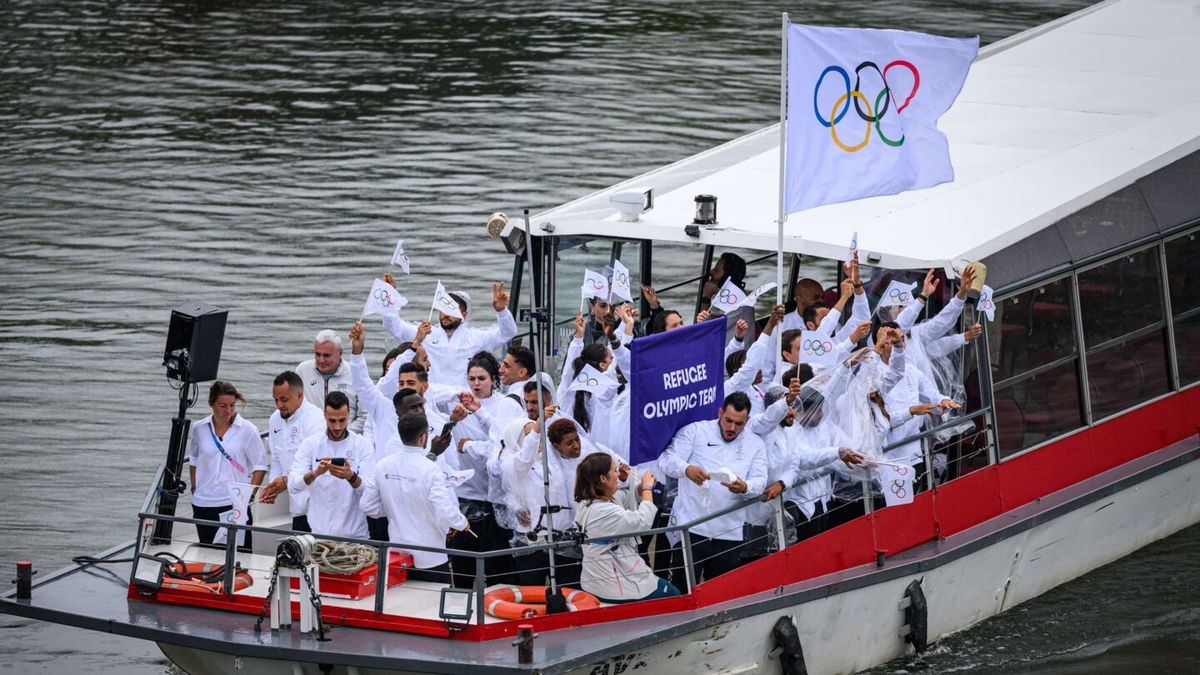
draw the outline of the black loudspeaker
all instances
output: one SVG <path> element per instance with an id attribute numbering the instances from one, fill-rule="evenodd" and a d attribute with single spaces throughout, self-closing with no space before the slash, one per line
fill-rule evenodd
<path id="1" fill-rule="evenodd" d="M 163 365 L 167 367 L 168 378 L 188 383 L 198 383 L 216 379 L 219 363 L 228 311 L 199 302 L 189 301 L 172 310 L 164 355 Z"/>

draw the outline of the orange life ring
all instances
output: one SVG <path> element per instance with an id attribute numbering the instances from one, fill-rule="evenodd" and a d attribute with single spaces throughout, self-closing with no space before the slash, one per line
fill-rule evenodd
<path id="1" fill-rule="evenodd" d="M 207 591 L 216 594 L 224 593 L 224 565 L 218 564 L 180 561 L 166 566 L 163 577 L 162 588 L 184 590 Z M 234 577 L 234 592 L 250 587 L 253 583 L 252 575 L 245 569 L 236 567 Z"/>
<path id="2" fill-rule="evenodd" d="M 507 585 L 498 587 L 488 592 L 484 598 L 484 606 L 487 613 L 495 617 L 505 619 L 519 619 L 546 615 L 546 596 L 548 588 L 544 586 L 515 586 Z M 569 610 L 574 611 L 597 608 L 601 604 L 596 597 L 585 591 L 563 587 L 561 589 Z"/>

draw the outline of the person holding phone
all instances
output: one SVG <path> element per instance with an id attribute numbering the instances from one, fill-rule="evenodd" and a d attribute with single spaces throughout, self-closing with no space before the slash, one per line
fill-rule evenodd
<path id="1" fill-rule="evenodd" d="M 324 410 L 325 432 L 305 439 L 298 448 L 287 479 L 288 490 L 294 496 L 308 494 L 308 522 L 314 534 L 367 538 L 369 533 L 367 518 L 359 507 L 359 500 L 364 488 L 366 478 L 374 468 L 374 449 L 366 439 L 350 430 L 350 401 L 344 393 L 335 390 L 326 397 Z"/>

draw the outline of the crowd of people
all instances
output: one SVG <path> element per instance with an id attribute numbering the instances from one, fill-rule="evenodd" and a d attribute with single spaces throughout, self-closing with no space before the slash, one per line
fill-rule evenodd
<path id="1" fill-rule="evenodd" d="M 251 484 L 258 502 L 272 503 L 286 492 L 294 531 L 374 539 L 440 550 L 414 550 L 408 578 L 470 588 L 476 583 L 476 558 L 465 552 L 510 550 L 485 559 L 486 584 L 544 585 L 552 565 L 557 584 L 580 588 L 612 603 L 676 595 L 691 580 L 711 579 L 766 554 L 771 547 L 803 540 L 863 513 L 879 467 L 906 468 L 923 475 L 928 465 L 919 441 L 902 442 L 964 405 L 957 353 L 980 333 L 978 325 L 955 334 L 972 279 L 970 268 L 938 314 L 921 321 L 926 299 L 940 288 L 931 270 L 912 304 L 872 307 L 855 258 L 832 294 L 811 278 L 796 283 L 791 306 L 776 305 L 762 321 L 750 313 L 699 312 L 694 321 L 723 321 L 729 326 L 724 391 L 716 417 L 682 426 L 657 460 L 630 466 L 630 343 L 639 336 L 682 328 L 683 316 L 662 306 L 653 288 L 641 287 L 650 312 L 641 318 L 631 306 L 593 297 L 576 319 L 557 386 L 519 339 L 504 284 L 493 285 L 489 304 L 476 304 L 467 292 L 451 292 L 462 318 L 439 312 L 435 322 L 383 316 L 382 329 L 400 343 L 382 358 L 383 376 L 371 379 L 365 355 L 368 331 L 360 320 L 346 332 L 350 354 L 340 332 L 325 329 L 314 337 L 314 358 L 276 376 L 271 389 L 276 408 L 268 423 L 269 457 L 257 427 L 238 413 L 246 399 L 229 381 L 214 382 L 207 398 L 213 414 L 193 424 L 188 455 L 194 518 L 213 521 L 231 508 L 227 484 Z M 745 261 L 726 253 L 710 273 L 709 291 L 744 282 Z M 825 336 L 838 355 L 828 366 L 801 362 L 801 334 Z M 689 529 L 694 578 L 688 578 L 678 532 L 646 537 L 628 534 L 702 520 Z M 615 385 L 596 391 L 572 387 L 578 375 L 594 372 L 613 378 Z M 219 527 L 197 525 L 199 540 L 211 544 Z M 784 507 L 784 531 L 778 531 L 776 503 Z M 559 542 L 552 555 L 536 543 Z"/>

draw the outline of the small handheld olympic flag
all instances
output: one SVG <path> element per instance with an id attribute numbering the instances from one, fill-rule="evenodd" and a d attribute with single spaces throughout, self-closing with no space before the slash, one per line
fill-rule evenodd
<path id="1" fill-rule="evenodd" d="M 409 258 L 406 253 L 403 247 L 403 240 L 400 240 L 396 245 L 391 261 L 391 265 L 399 265 L 405 274 L 410 274 Z"/>
<path id="2" fill-rule="evenodd" d="M 731 279 L 727 279 L 719 291 L 711 298 L 711 310 L 719 310 L 726 314 L 731 312 L 742 306 L 747 297 L 747 293 L 733 283 Z"/>
<path id="3" fill-rule="evenodd" d="M 430 317 L 432 319 L 432 312 L 435 310 L 459 319 L 463 318 L 460 308 L 456 300 L 448 294 L 442 283 L 438 281 L 435 291 Z"/>
<path id="4" fill-rule="evenodd" d="M 835 365 L 838 361 L 833 338 L 816 331 L 801 331 L 800 344 L 799 362 L 822 366 Z"/>
<path id="5" fill-rule="evenodd" d="M 853 231 L 849 252 L 845 262 L 848 264 L 852 263 L 855 255 L 858 251 L 857 231 Z"/>
<path id="6" fill-rule="evenodd" d="M 917 286 L 916 282 L 905 284 L 899 281 L 892 280 L 878 301 L 878 307 L 895 306 L 907 307 L 916 302 L 913 292 Z"/>
<path id="7" fill-rule="evenodd" d="M 218 514 L 219 522 L 246 525 L 249 515 L 249 502 L 254 486 L 233 481 L 227 481 L 232 508 Z M 221 528 L 214 538 L 214 543 L 225 543 L 229 529 Z M 236 545 L 240 546 L 244 545 L 246 530 L 237 530 L 237 536 Z"/>
<path id="8" fill-rule="evenodd" d="M 619 384 L 613 375 L 607 372 L 602 372 L 590 365 L 585 364 L 568 389 L 568 391 L 586 391 L 595 393 L 615 387 Z"/>
<path id="9" fill-rule="evenodd" d="M 886 505 L 890 507 L 897 505 L 913 503 L 913 479 L 914 469 L 910 466 L 897 467 L 889 464 L 876 464 L 872 468 L 881 485 Z"/>
<path id="10" fill-rule="evenodd" d="M 994 314 L 996 307 L 993 298 L 993 289 L 986 285 L 984 285 L 977 300 L 976 306 L 978 310 L 984 313 L 989 321 L 994 321 Z"/>
<path id="11" fill-rule="evenodd" d="M 364 306 L 362 316 L 373 314 L 384 316 L 397 315 L 400 309 L 407 305 L 409 301 L 387 283 L 379 279 L 375 279 Z"/>
<path id="12" fill-rule="evenodd" d="M 775 288 L 776 288 L 777 284 L 773 282 L 769 282 L 758 287 L 746 297 L 741 306 L 749 306 L 753 307 L 761 296 Z"/>
<path id="13" fill-rule="evenodd" d="M 610 302 L 612 297 L 616 297 L 628 302 L 632 303 L 631 284 L 629 271 L 618 259 L 613 262 Z"/>
<path id="14" fill-rule="evenodd" d="M 598 298 L 607 301 L 609 297 L 609 284 L 607 279 L 604 275 L 585 268 L 585 276 L 584 281 L 581 287 L 581 296 L 584 301 L 590 298 Z"/>

